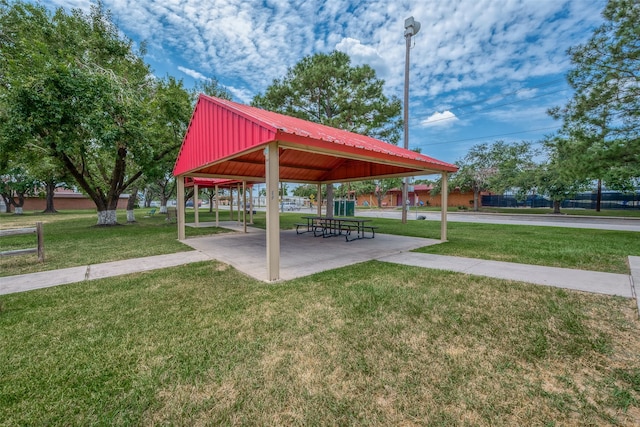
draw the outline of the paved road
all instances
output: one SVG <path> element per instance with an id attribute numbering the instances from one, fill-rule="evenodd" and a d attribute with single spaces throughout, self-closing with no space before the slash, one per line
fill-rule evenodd
<path id="1" fill-rule="evenodd" d="M 611 230 L 640 232 L 640 218 L 606 217 L 596 217 L 569 215 L 537 214 L 502 214 L 462 212 L 451 209 L 448 213 L 448 222 L 457 222 L 503 224 L 576 228 Z M 356 210 L 356 216 L 378 218 L 401 219 L 401 210 Z M 427 220 L 440 221 L 440 212 L 409 211 L 407 220 L 416 220 L 418 216 L 425 216 Z M 316 209 L 303 208 L 297 212 L 305 214 L 316 214 Z M 253 209 L 264 211 L 264 206 Z"/>
<path id="2" fill-rule="evenodd" d="M 593 217 L 566 215 L 538 214 L 540 215 L 514 214 L 495 214 L 464 212 L 448 212 L 448 222 L 455 222 L 502 224 L 580 228 L 608 230 L 633 231 L 640 232 L 640 218 Z M 357 210 L 357 216 L 401 219 L 400 211 Z M 418 216 L 425 216 L 427 220 L 440 221 L 440 212 L 419 212 L 411 211 L 408 215 L 408 220 L 416 220 Z"/>

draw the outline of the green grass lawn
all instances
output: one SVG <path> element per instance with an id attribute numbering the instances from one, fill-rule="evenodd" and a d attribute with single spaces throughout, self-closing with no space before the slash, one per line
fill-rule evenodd
<path id="1" fill-rule="evenodd" d="M 291 281 L 269 285 L 255 281 L 222 264 L 211 262 L 3 296 L 0 301 L 0 425 L 475 425 L 484 426 L 545 425 L 636 425 L 640 419 L 640 332 L 634 303 L 630 300 L 376 262 L 372 261 Z"/>
<path id="2" fill-rule="evenodd" d="M 166 221 L 166 216 L 157 213 L 151 217 L 145 217 L 149 209 L 136 210 L 136 223 L 127 225 L 125 211 L 118 211 L 118 220 L 121 226 L 105 227 L 96 227 L 97 217 L 94 211 L 63 211 L 55 215 L 34 213 L 19 216 L 13 215 L 1 215 L 0 220 L 3 228 L 33 227 L 36 221 L 42 221 L 44 229 L 45 263 L 37 263 L 37 256 L 21 256 L 0 258 L 0 276 L 11 275 L 83 265 L 192 250 L 193 249 L 177 241 L 177 224 Z M 0 250 L 22 249 L 35 246 L 35 234 L 0 238 Z M 196 228 L 186 227 L 186 237 L 212 234 L 229 231 L 221 228 Z M 215 220 L 215 215 L 208 212 L 200 212 L 200 218 L 202 222 Z M 220 212 L 220 220 L 229 220 L 229 212 Z M 187 217 L 187 221 L 193 222 L 193 212 L 189 211 Z"/>
<path id="3" fill-rule="evenodd" d="M 620 273 L 628 273 L 627 255 L 640 255 L 640 240 L 634 232 L 512 225 L 449 223 L 447 243 L 423 248 L 421 252 L 541 265 Z M 4 215 L 0 217 L 3 227 L 33 226 L 36 221 L 44 221 L 46 263 L 37 263 L 35 255 L 0 258 L 0 276 L 4 276 L 155 255 L 191 250 L 191 248 L 177 241 L 177 227 L 175 223 L 168 223 L 162 215 L 145 218 L 146 209 L 137 212 L 135 224 L 127 224 L 123 212 L 118 220 L 125 225 L 110 227 L 95 227 L 96 220 L 95 213 L 84 211 L 66 212 L 54 215 L 32 214 L 20 216 Z M 441 224 L 437 221 L 409 221 L 403 225 L 399 220 L 378 218 L 374 220 L 379 233 L 385 233 L 439 239 Z M 35 246 L 35 236 L 28 235 L 2 238 L 0 243 L 2 250 Z M 226 231 L 216 227 L 196 228 L 186 227 L 187 237 L 213 234 Z M 291 229 L 300 219 L 301 213 L 281 213 L 281 229 Z M 254 217 L 255 226 L 265 227 L 265 212 L 258 212 Z M 215 213 L 200 212 L 200 222 L 213 221 Z M 187 222 L 193 222 L 193 211 L 187 211 Z M 228 212 L 220 212 L 220 220 L 228 220 Z"/>
<path id="4" fill-rule="evenodd" d="M 640 326 L 635 301 L 373 261 L 267 286 L 215 261 L 14 294 L 0 297 L 0 426 L 29 425 L 334 425 L 637 425 L 640 420 Z M 624 257 L 640 253 L 638 233 L 556 228 L 450 223 L 448 243 L 424 249 L 436 253 L 625 272 Z M 191 249 L 177 242 L 176 225 L 167 223 L 162 216 L 144 218 L 145 209 L 137 214 L 137 224 L 96 228 L 94 213 L 70 212 L 53 215 L 1 216 L 2 226 L 25 226 L 44 220 L 47 262 L 39 266 L 31 256 L 0 258 L 1 275 L 179 251 Z M 375 219 L 381 233 L 439 238 L 439 222 Z M 282 214 L 281 228 L 292 228 L 300 213 Z M 216 228 L 187 229 L 187 237 L 224 231 Z M 2 239 L 2 245 L 16 246 L 29 244 L 20 236 Z M 264 214 L 255 215 L 257 226 L 264 226 Z M 213 220 L 212 214 L 201 212 L 201 222 Z"/>

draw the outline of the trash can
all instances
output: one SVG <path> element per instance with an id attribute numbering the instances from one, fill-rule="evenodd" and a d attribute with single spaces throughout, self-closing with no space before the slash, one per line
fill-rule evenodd
<path id="1" fill-rule="evenodd" d="M 343 200 L 334 200 L 334 215 L 340 217 L 351 217 L 355 215 L 355 201 Z"/>

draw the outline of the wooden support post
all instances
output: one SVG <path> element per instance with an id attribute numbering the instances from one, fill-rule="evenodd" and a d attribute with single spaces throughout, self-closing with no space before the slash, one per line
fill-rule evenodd
<path id="1" fill-rule="evenodd" d="M 243 192 L 243 229 L 244 233 L 247 233 L 247 188 L 246 181 L 243 180 L 242 184 Z"/>
<path id="2" fill-rule="evenodd" d="M 322 214 L 322 200 L 323 202 L 322 193 L 322 184 L 317 184 L 317 215 L 319 218 Z"/>
<path id="3" fill-rule="evenodd" d="M 254 208 L 253 199 L 253 185 L 250 185 L 249 188 L 249 212 L 250 214 L 249 219 L 250 217 L 249 222 L 251 224 L 253 224 L 253 212 Z"/>
<path id="4" fill-rule="evenodd" d="M 241 184 L 237 182 L 236 187 L 237 189 L 236 202 L 238 209 L 238 215 L 237 222 L 239 226 L 241 224 L 242 218 L 240 213 L 241 211 L 241 196 L 240 192 Z"/>
<path id="5" fill-rule="evenodd" d="M 448 197 L 448 174 L 445 172 L 442 173 L 441 198 L 441 241 L 446 243 L 447 239 L 447 219 Z"/>
<path id="6" fill-rule="evenodd" d="M 215 185 L 215 215 L 216 227 L 220 226 L 219 225 L 219 186 L 217 185 Z"/>
<path id="7" fill-rule="evenodd" d="M 266 183 L 266 218 L 267 226 L 266 235 L 267 257 L 267 276 L 269 281 L 279 280 L 280 253 L 279 204 L 278 189 L 279 175 L 279 147 L 277 142 L 272 142 L 264 150 L 265 159 Z"/>
<path id="8" fill-rule="evenodd" d="M 184 192 L 185 188 L 184 184 L 185 178 L 184 176 L 178 176 L 177 179 L 177 207 L 176 205 L 177 213 L 178 240 L 185 240 L 185 196 Z"/>
<path id="9" fill-rule="evenodd" d="M 198 227 L 199 225 L 199 212 L 198 201 L 199 201 L 198 197 L 199 189 L 197 184 L 194 184 L 194 194 L 193 196 L 194 210 L 195 226 Z"/>

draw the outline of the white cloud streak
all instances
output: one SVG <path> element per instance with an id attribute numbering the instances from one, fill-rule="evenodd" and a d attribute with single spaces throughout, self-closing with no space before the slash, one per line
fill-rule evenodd
<path id="1" fill-rule="evenodd" d="M 187 75 L 195 79 L 200 80 L 208 80 L 210 79 L 198 71 L 192 70 L 178 65 L 177 69 Z"/>
<path id="2" fill-rule="evenodd" d="M 148 41 L 150 58 L 160 61 L 169 58 L 185 70 L 202 70 L 194 73 L 213 76 L 245 95 L 261 92 L 276 78 L 280 78 L 306 55 L 338 49 L 349 54 L 355 64 L 369 63 L 385 81 L 387 91 L 401 97 L 404 78 L 404 19 L 410 16 L 421 22 L 421 32 L 415 36 L 411 54 L 411 96 L 430 98 L 471 91 L 486 86 L 564 73 L 569 65 L 565 49 L 586 39 L 593 27 L 601 22 L 600 12 L 606 0 L 587 1 L 521 0 L 454 0 L 450 1 L 428 0 L 417 2 L 378 0 L 361 1 L 353 0 L 213 0 L 204 3 L 196 0 L 104 0 L 104 5 L 112 11 L 116 24 L 133 39 Z M 87 8 L 90 2 L 81 0 L 50 0 L 44 4 Z"/>

